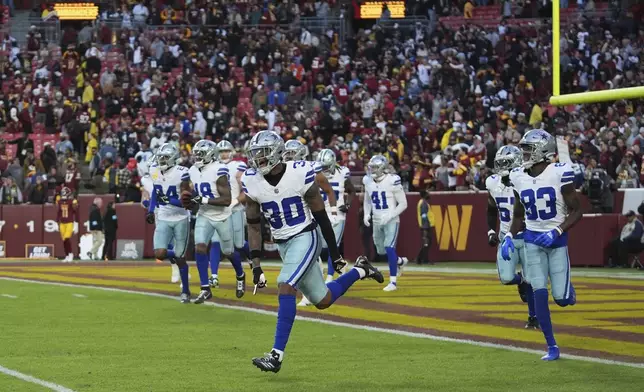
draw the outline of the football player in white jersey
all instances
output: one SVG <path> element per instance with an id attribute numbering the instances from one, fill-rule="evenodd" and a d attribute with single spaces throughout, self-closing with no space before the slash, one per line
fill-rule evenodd
<path id="1" fill-rule="evenodd" d="M 397 276 L 402 274 L 403 267 L 408 263 L 407 257 L 397 257 L 396 246 L 400 223 L 400 215 L 408 207 L 405 193 L 399 175 L 387 173 L 388 161 L 383 155 L 374 155 L 368 163 L 368 173 L 363 179 L 364 190 L 365 196 L 363 202 L 364 217 L 363 222 L 366 227 L 370 226 L 370 220 L 373 215 L 373 238 L 378 254 L 387 256 L 390 274 L 390 283 L 382 290 L 387 291 L 393 291 L 397 289 Z"/>
<path id="2" fill-rule="evenodd" d="M 532 288 L 520 273 L 516 272 L 517 265 L 521 265 L 525 274 L 527 266 L 526 261 L 523 257 L 523 232 L 518 233 L 513 240 L 517 252 L 511 253 L 511 260 L 505 260 L 501 255 L 501 250 L 499 238 L 503 238 L 509 231 L 515 201 L 514 192 L 509 180 L 510 170 L 521 166 L 522 160 L 522 152 L 517 146 L 507 145 L 501 147 L 496 154 L 494 164 L 496 174 L 487 178 L 485 184 L 488 191 L 487 221 L 488 225 L 488 242 L 490 246 L 497 247 L 497 268 L 500 281 L 505 285 L 517 285 L 521 300 L 528 304 L 528 320 L 525 325 L 525 329 L 538 329 L 539 325 L 535 313 Z M 499 235 L 496 231 L 497 217 L 499 221 Z"/>
<path id="3" fill-rule="evenodd" d="M 548 346 L 548 353 L 541 358 L 546 361 L 559 359 L 560 351 L 554 337 L 548 302 L 548 279 L 550 279 L 552 295 L 556 304 L 562 307 L 576 304 L 576 294 L 570 278 L 570 265 L 567 246 L 568 232 L 581 218 L 582 212 L 574 184 L 574 171 L 568 163 L 552 163 L 557 151 L 555 138 L 543 129 L 534 129 L 525 133 L 519 143 L 523 156 L 523 167 L 514 169 L 510 173 L 510 180 L 514 188 L 515 199 L 522 202 L 514 204 L 513 217 L 509 232 L 504 237 L 502 245 L 502 258 L 510 261 L 512 253 L 516 251 L 513 239 L 525 226 L 524 237 L 524 257 L 527 263 L 526 278 L 533 288 L 536 315 Z"/>
<path id="4" fill-rule="evenodd" d="M 247 242 L 244 237 L 245 235 L 245 223 L 243 197 L 241 190 L 241 177 L 243 173 L 247 168 L 246 162 L 238 161 L 233 161 L 234 147 L 229 141 L 224 140 L 217 143 L 218 159 L 219 163 L 228 168 L 230 176 L 231 197 L 232 213 L 231 218 L 233 229 L 233 242 L 235 251 L 239 253 L 243 260 L 249 260 L 249 254 Z M 210 279 L 211 287 L 219 287 L 218 271 L 220 260 L 221 246 L 216 232 L 211 244 L 210 257 L 210 265 L 212 275 Z"/>
<path id="5" fill-rule="evenodd" d="M 190 213 L 183 208 L 180 198 L 180 192 L 190 189 L 189 182 L 182 180 L 183 175 L 188 173 L 188 168 L 177 165 L 180 155 L 178 149 L 174 144 L 166 143 L 159 148 L 156 155 L 157 164 L 150 167 L 150 176 L 153 182 L 153 190 L 146 220 L 150 223 L 156 223 L 154 235 L 154 247 L 155 257 L 160 260 L 168 258 L 174 261 L 179 269 L 182 291 L 180 299 L 182 303 L 190 303 L 189 276 L 189 268 L 184 257 L 189 238 L 190 225 L 189 221 Z M 171 241 L 174 245 L 174 250 L 168 250 L 168 245 Z"/>
<path id="6" fill-rule="evenodd" d="M 271 131 L 261 131 L 252 138 L 248 150 L 249 168 L 242 177 L 242 188 L 246 196 L 246 208 L 249 244 L 253 266 L 253 280 L 257 287 L 264 287 L 266 283 L 260 264 L 262 240 L 260 229 L 260 215 L 264 214 L 269 224 L 283 262 L 283 266 L 277 279 L 279 305 L 274 345 L 271 351 L 263 357 L 253 358 L 252 363 L 263 371 L 279 372 L 296 313 L 296 291 L 300 291 L 320 309 L 328 308 L 359 279 L 371 278 L 381 283 L 385 280 L 382 274 L 363 257 L 359 257 L 354 267 L 334 281 L 325 284 L 321 270 L 315 265 L 321 250 L 321 235 L 326 239 L 333 262 L 334 270 L 339 271 L 347 265 L 338 251 L 332 225 L 325 208 L 316 179 L 314 168 L 306 161 L 284 162 L 282 156 L 284 149 L 284 142 L 280 135 Z"/>
<path id="7" fill-rule="evenodd" d="M 189 171 L 189 180 L 193 187 L 192 191 L 182 193 L 182 201 L 185 208 L 190 209 L 199 206 L 194 231 L 195 257 L 200 279 L 201 290 L 194 303 L 199 305 L 212 297 L 210 286 L 208 269 L 209 265 L 208 244 L 216 233 L 223 255 L 230 259 L 236 273 L 237 281 L 236 296 L 241 299 L 245 292 L 245 276 L 241 262 L 239 253 L 234 251 L 232 221 L 230 217 L 232 213 L 232 208 L 238 201 L 232 199 L 228 167 L 216 161 L 217 153 L 216 144 L 209 140 L 199 140 L 193 148 L 194 164 Z"/>

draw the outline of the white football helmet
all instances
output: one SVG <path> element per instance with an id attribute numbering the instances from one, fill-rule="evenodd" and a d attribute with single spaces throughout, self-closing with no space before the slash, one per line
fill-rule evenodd
<path id="1" fill-rule="evenodd" d="M 201 169 L 206 165 L 216 160 L 217 154 L 217 147 L 215 143 L 209 140 L 204 139 L 200 140 L 194 145 L 192 153 L 194 157 L 195 162 L 194 163 L 197 168 Z"/>
<path id="2" fill-rule="evenodd" d="M 225 164 L 229 163 L 232 159 L 235 149 L 231 142 L 223 140 L 217 143 L 217 147 L 219 154 L 219 161 Z"/>
<path id="3" fill-rule="evenodd" d="M 158 166 L 161 171 L 165 171 L 175 166 L 180 158 L 180 154 L 178 149 L 175 144 L 169 143 L 165 143 L 157 150 L 156 157 L 156 162 Z"/>
<path id="4" fill-rule="evenodd" d="M 273 168 L 282 162 L 282 157 L 284 153 L 284 142 L 281 136 L 275 132 L 266 130 L 258 133 L 251 139 L 247 152 L 249 165 L 263 175 L 270 173 Z"/>
<path id="5" fill-rule="evenodd" d="M 374 155 L 370 160 L 368 164 L 368 173 L 374 180 L 378 181 L 383 178 L 386 173 L 386 170 L 388 166 L 388 160 L 382 155 Z"/>
<path id="6" fill-rule="evenodd" d="M 283 154 L 283 161 L 298 161 L 306 159 L 307 151 L 305 146 L 299 141 L 295 139 L 290 139 L 292 140 L 287 141 L 284 146 L 285 150 Z"/>

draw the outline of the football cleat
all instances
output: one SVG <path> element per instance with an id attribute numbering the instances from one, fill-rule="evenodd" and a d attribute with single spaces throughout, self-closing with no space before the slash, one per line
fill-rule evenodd
<path id="1" fill-rule="evenodd" d="M 180 298 L 180 302 L 186 304 L 191 302 L 190 299 L 190 294 L 186 293 L 181 293 Z"/>
<path id="2" fill-rule="evenodd" d="M 379 283 L 384 283 L 384 277 L 380 271 L 376 268 L 370 264 L 369 260 L 364 256 L 359 256 L 355 263 L 354 268 L 361 268 L 366 271 L 366 275 L 364 279 L 369 278 L 373 279 Z"/>
<path id="3" fill-rule="evenodd" d="M 237 281 L 236 288 L 236 296 L 237 298 L 241 298 L 244 296 L 246 287 L 246 275 L 244 274 L 241 276 L 236 277 Z"/>
<path id="4" fill-rule="evenodd" d="M 408 262 L 408 258 L 406 257 L 399 257 L 397 265 L 398 266 L 397 275 L 398 276 L 402 276 L 404 268 L 407 266 Z"/>
<path id="5" fill-rule="evenodd" d="M 219 288 L 219 283 L 218 276 L 214 275 L 209 279 L 210 288 Z"/>
<path id="6" fill-rule="evenodd" d="M 297 305 L 297 306 L 302 307 L 304 307 L 312 305 L 312 304 L 304 295 L 301 300 Z"/>
<path id="7" fill-rule="evenodd" d="M 397 290 L 397 285 L 395 283 L 391 282 L 382 290 L 388 292 Z"/>
<path id="8" fill-rule="evenodd" d="M 277 373 L 281 368 L 282 363 L 279 359 L 279 354 L 273 350 L 269 353 L 265 353 L 264 357 L 257 357 L 252 359 L 252 364 L 261 370 L 261 371 L 266 372 L 270 372 Z"/>
<path id="9" fill-rule="evenodd" d="M 540 328 L 540 326 L 537 318 L 533 316 L 532 316 L 530 317 L 529 317 L 526 323 L 524 328 L 527 329 L 532 329 L 539 330 Z"/>
<path id="10" fill-rule="evenodd" d="M 518 292 L 521 299 L 524 303 L 528 303 L 527 296 L 527 291 L 530 287 L 530 286 L 523 278 L 521 273 L 520 272 L 517 274 L 521 277 L 521 281 L 517 286 Z"/>
<path id="11" fill-rule="evenodd" d="M 212 294 L 210 290 L 204 290 L 202 289 L 197 297 L 194 302 L 194 304 L 200 304 L 211 298 L 212 298 Z"/>
<path id="12" fill-rule="evenodd" d="M 553 345 L 555 346 L 549 346 L 548 349 L 548 353 L 540 358 L 543 360 L 546 361 L 552 361 L 556 360 L 560 358 L 560 351 L 557 345 Z"/>
<path id="13" fill-rule="evenodd" d="M 172 273 L 171 278 L 171 283 L 176 283 L 180 281 L 180 277 L 179 268 L 176 264 L 171 264 Z"/>

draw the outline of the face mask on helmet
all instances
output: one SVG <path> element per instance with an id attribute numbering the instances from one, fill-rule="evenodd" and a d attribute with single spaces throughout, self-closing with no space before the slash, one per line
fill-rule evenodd
<path id="1" fill-rule="evenodd" d="M 368 168 L 368 172 L 370 176 L 376 180 L 380 179 L 384 176 L 385 172 L 385 165 L 380 162 L 375 162 L 373 163 L 369 163 Z"/>
<path id="2" fill-rule="evenodd" d="M 274 167 L 279 163 L 279 159 L 273 156 L 271 147 L 257 147 L 249 150 L 249 161 L 254 168 L 263 175 L 269 174 Z"/>
<path id="3" fill-rule="evenodd" d="M 288 150 L 284 152 L 283 156 L 283 160 L 287 162 L 296 160 L 297 152 L 296 150 Z"/>
<path id="4" fill-rule="evenodd" d="M 195 162 L 195 166 L 197 166 L 197 168 L 202 168 L 206 163 L 205 161 L 207 153 L 205 150 L 201 149 L 194 151 Z"/>
<path id="5" fill-rule="evenodd" d="M 233 154 L 232 151 L 226 150 L 220 150 L 219 155 L 219 160 L 224 163 L 227 163 L 231 161 L 232 159 Z"/>

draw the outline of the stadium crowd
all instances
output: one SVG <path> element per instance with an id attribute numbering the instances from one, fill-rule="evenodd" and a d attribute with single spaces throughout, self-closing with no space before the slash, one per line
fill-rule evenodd
<path id="1" fill-rule="evenodd" d="M 178 144 L 187 165 L 191 146 L 201 138 L 228 139 L 241 151 L 252 135 L 263 129 L 277 130 L 287 139 L 298 138 L 307 146 L 312 159 L 320 148 L 330 147 L 352 172 L 362 172 L 373 153 L 385 153 L 409 190 L 482 190 L 496 151 L 503 144 L 517 143 L 527 128 L 542 127 L 567 139 L 581 187 L 587 187 L 593 177 L 614 188 L 640 187 L 644 182 L 643 153 L 644 135 L 643 100 L 554 108 L 547 103 L 552 88 L 551 27 L 548 21 L 519 26 L 508 19 L 489 29 L 472 22 L 454 29 L 440 22 L 412 26 L 378 23 L 344 37 L 335 24 L 321 30 L 294 23 L 302 16 L 324 17 L 352 12 L 331 1 L 274 2 L 209 0 L 182 2 L 122 2 L 102 11 L 99 20 L 77 31 L 71 27 L 64 29 L 61 42 L 49 42 L 35 25 L 28 34 L 27 45 L 21 48 L 13 37 L 7 35 L 2 44 L 0 110 L 2 187 L 0 197 L 3 203 L 51 201 L 51 192 L 64 180 L 68 167 L 76 179 L 75 161 L 88 166 L 88 187 L 104 187 L 131 201 L 140 197 L 136 157 L 150 154 L 167 140 Z M 639 86 L 644 83 L 644 27 L 633 12 L 612 13 L 598 20 L 582 11 L 562 32 L 562 93 Z M 409 14 L 430 15 L 441 8 L 442 1 L 424 0 L 408 3 Z"/>

